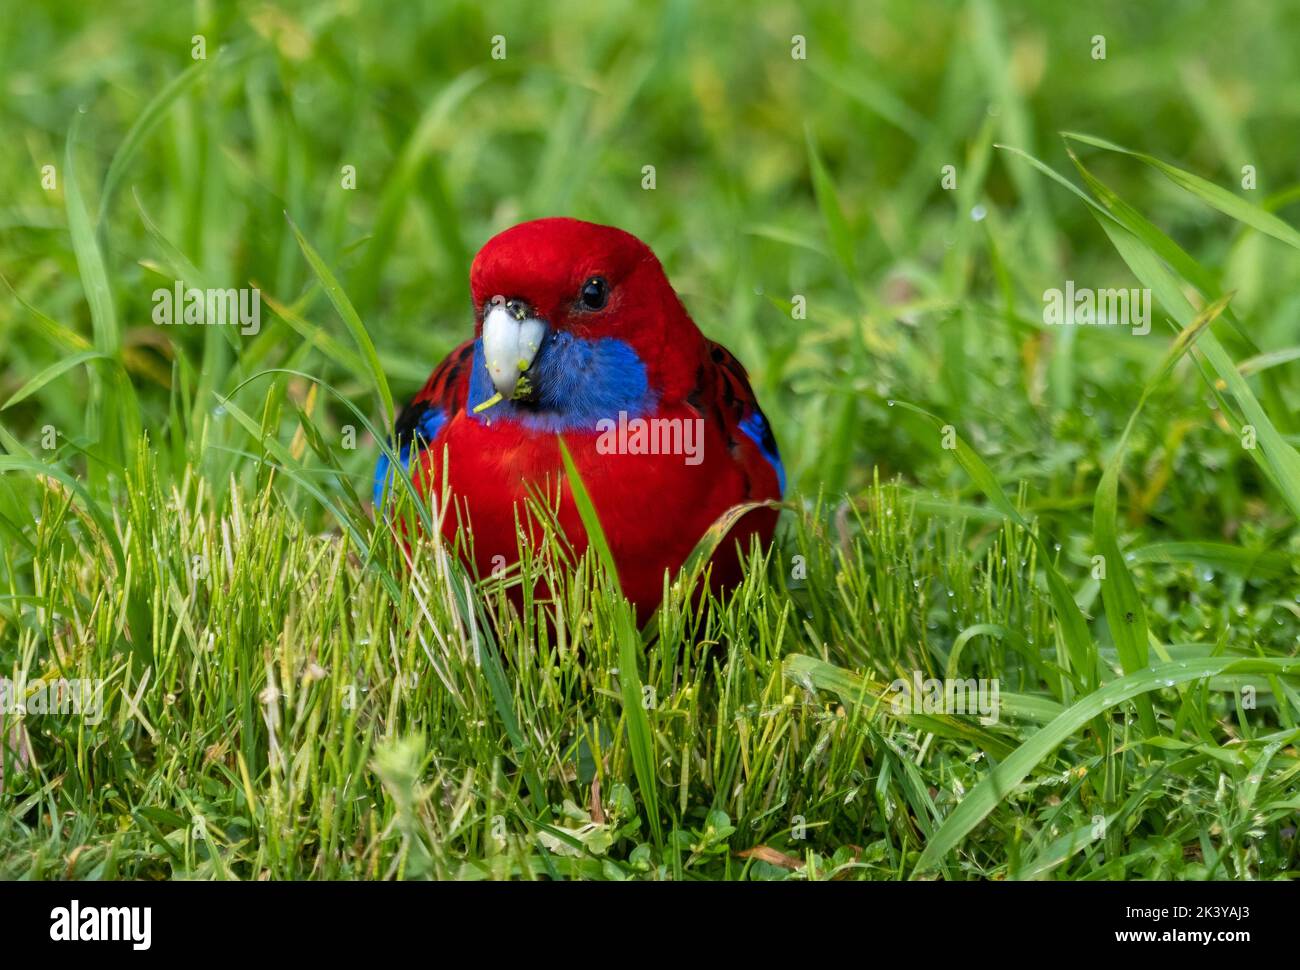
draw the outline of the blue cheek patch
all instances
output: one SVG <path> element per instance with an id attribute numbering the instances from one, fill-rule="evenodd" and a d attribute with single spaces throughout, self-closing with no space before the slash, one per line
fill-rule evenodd
<path id="1" fill-rule="evenodd" d="M 775 470 L 781 495 L 785 494 L 786 480 L 785 471 L 770 427 L 763 413 L 757 408 L 739 424 L 739 429 L 758 445 L 762 454 Z"/>
<path id="2" fill-rule="evenodd" d="M 551 432 L 581 429 L 594 430 L 599 419 L 617 419 L 620 412 L 626 412 L 629 420 L 653 410 L 656 396 L 650 391 L 645 365 L 628 343 L 611 338 L 587 340 L 559 331 L 549 331 L 527 376 L 535 391 L 535 400 L 527 402 L 503 401 L 476 414 L 473 409 L 496 393 L 487 371 L 481 340 L 476 341 L 467 410 L 473 418 L 484 423 L 512 419 L 534 431 Z"/>
<path id="3" fill-rule="evenodd" d="M 416 444 L 422 449 L 432 442 L 441 428 L 446 422 L 446 413 L 440 408 L 426 408 L 413 422 L 409 422 L 412 426 L 413 434 L 401 426 L 408 423 L 399 418 L 397 433 L 400 444 L 398 452 L 403 473 L 408 475 L 412 449 Z M 389 477 L 391 464 L 388 454 L 381 454 L 376 465 L 373 490 L 373 501 L 377 507 L 382 504 L 384 490 Z M 418 442 L 412 440 L 413 435 L 418 435 Z"/>

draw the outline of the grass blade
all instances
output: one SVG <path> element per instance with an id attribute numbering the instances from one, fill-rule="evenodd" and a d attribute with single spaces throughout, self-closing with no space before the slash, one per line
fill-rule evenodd
<path id="1" fill-rule="evenodd" d="M 385 434 L 391 434 L 395 415 L 392 395 L 374 345 L 356 311 L 334 275 L 305 237 L 291 217 L 286 212 L 286 218 L 299 245 L 326 293 L 355 341 L 366 363 L 370 377 L 380 404 Z"/>
<path id="2" fill-rule="evenodd" d="M 1148 624 L 1144 604 L 1119 546 L 1117 519 L 1118 481 L 1129 439 L 1145 403 L 1156 387 L 1163 383 L 1181 357 L 1227 306 L 1231 296 L 1225 296 L 1204 310 L 1174 341 L 1154 376 L 1147 383 L 1122 433 L 1095 493 L 1093 521 L 1094 548 L 1103 556 L 1107 568 L 1101 581 L 1101 594 L 1110 630 L 1124 673 L 1133 673 L 1147 665 Z M 1140 698 L 1138 706 L 1144 729 L 1149 736 L 1158 733 L 1148 698 Z"/>
<path id="3" fill-rule="evenodd" d="M 79 112 L 74 118 L 68 137 L 65 158 L 65 201 L 71 239 L 90 310 L 96 349 L 106 356 L 117 358 L 121 350 L 121 338 L 107 273 L 81 189 L 76 167 L 76 146 L 81 116 Z"/>
<path id="4" fill-rule="evenodd" d="M 175 77 L 152 97 L 125 135 L 121 144 L 110 162 L 105 178 L 100 200 L 99 224 L 104 226 L 104 220 L 110 208 L 122 177 L 144 142 L 165 116 L 171 105 L 200 79 L 210 62 L 206 60 L 199 60 Z"/>
<path id="5" fill-rule="evenodd" d="M 914 876 L 933 869 L 1022 781 L 1063 742 L 1094 718 L 1128 700 L 1159 689 L 1210 677 L 1234 674 L 1300 674 L 1300 658 L 1244 659 L 1220 656 L 1194 659 L 1159 665 L 1117 679 L 1082 698 L 1028 739 L 965 796 L 928 842 L 913 871 Z"/>
<path id="6" fill-rule="evenodd" d="M 1300 232 L 1276 216 L 1217 185 L 1149 154 L 1128 149 L 1103 139 L 1075 132 L 1063 132 L 1064 137 L 1102 149 L 1131 156 L 1158 170 L 1176 184 L 1208 205 L 1238 221 L 1300 250 Z"/>
<path id="7" fill-rule="evenodd" d="M 621 592 L 621 585 L 617 568 L 593 502 L 563 437 L 557 436 L 557 441 L 576 508 L 583 523 L 590 544 L 612 588 Z"/>
<path id="8" fill-rule="evenodd" d="M 618 647 L 620 689 L 634 771 L 645 806 L 652 834 L 657 845 L 662 843 L 662 829 L 659 814 L 657 781 L 654 770 L 656 762 L 654 751 L 655 741 L 644 702 L 643 685 L 639 671 L 642 647 L 630 605 L 620 596 L 621 602 L 615 605 L 613 615 Z M 606 575 L 611 588 L 622 593 L 617 568 L 594 505 L 563 437 L 556 436 L 572 494 L 591 546 Z"/>
<path id="9" fill-rule="evenodd" d="M 110 359 L 105 355 L 96 351 L 86 351 L 60 360 L 44 369 L 27 382 L 2 405 L 0 405 L 0 410 L 4 410 L 28 397 L 67 371 L 83 363 L 94 360 Z"/>

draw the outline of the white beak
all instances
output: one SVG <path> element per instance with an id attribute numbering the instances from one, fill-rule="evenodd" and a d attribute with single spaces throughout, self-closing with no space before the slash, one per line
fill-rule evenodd
<path id="1" fill-rule="evenodd" d="M 486 365 L 495 388 L 505 398 L 511 398 L 519 382 L 519 378 L 528 368 L 536 356 L 546 332 L 546 324 L 541 320 L 527 316 L 520 318 L 504 306 L 494 306 L 485 316 L 482 332 L 482 339 Z"/>

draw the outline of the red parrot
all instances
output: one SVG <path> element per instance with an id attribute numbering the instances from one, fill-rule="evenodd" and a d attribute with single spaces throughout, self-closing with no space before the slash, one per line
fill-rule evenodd
<path id="1" fill-rule="evenodd" d="M 470 278 L 475 317 L 474 336 L 449 353 L 396 420 L 395 449 L 421 495 L 442 495 L 444 450 L 452 502 L 442 526 L 449 541 L 462 523 L 472 538 L 472 564 L 482 576 L 518 559 L 516 516 L 524 523 L 530 482 L 549 496 L 559 487 L 558 521 L 578 554 L 588 542 L 565 473 L 557 437 L 562 436 L 596 508 L 623 586 L 643 623 L 660 603 L 666 570 L 674 576 L 705 531 L 727 508 L 743 502 L 781 499 L 786 477 L 770 425 L 759 407 L 743 366 L 725 348 L 705 337 L 691 319 L 650 248 L 627 231 L 568 218 L 546 218 L 517 225 L 489 239 L 472 262 Z M 741 573 L 733 539 L 747 549 L 752 534 L 770 542 L 777 519 L 776 509 L 759 508 L 742 517 L 713 558 L 714 587 L 734 585 Z M 390 474 L 388 457 L 382 456 L 375 472 L 375 502 L 381 509 Z"/>

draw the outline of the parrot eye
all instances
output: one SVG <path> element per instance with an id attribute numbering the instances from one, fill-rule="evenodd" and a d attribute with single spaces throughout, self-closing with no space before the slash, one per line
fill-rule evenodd
<path id="1" fill-rule="evenodd" d="M 585 282 L 580 290 L 579 301 L 584 309 L 591 310 L 598 310 L 603 308 L 608 301 L 609 289 L 608 285 L 602 277 L 593 277 Z"/>

